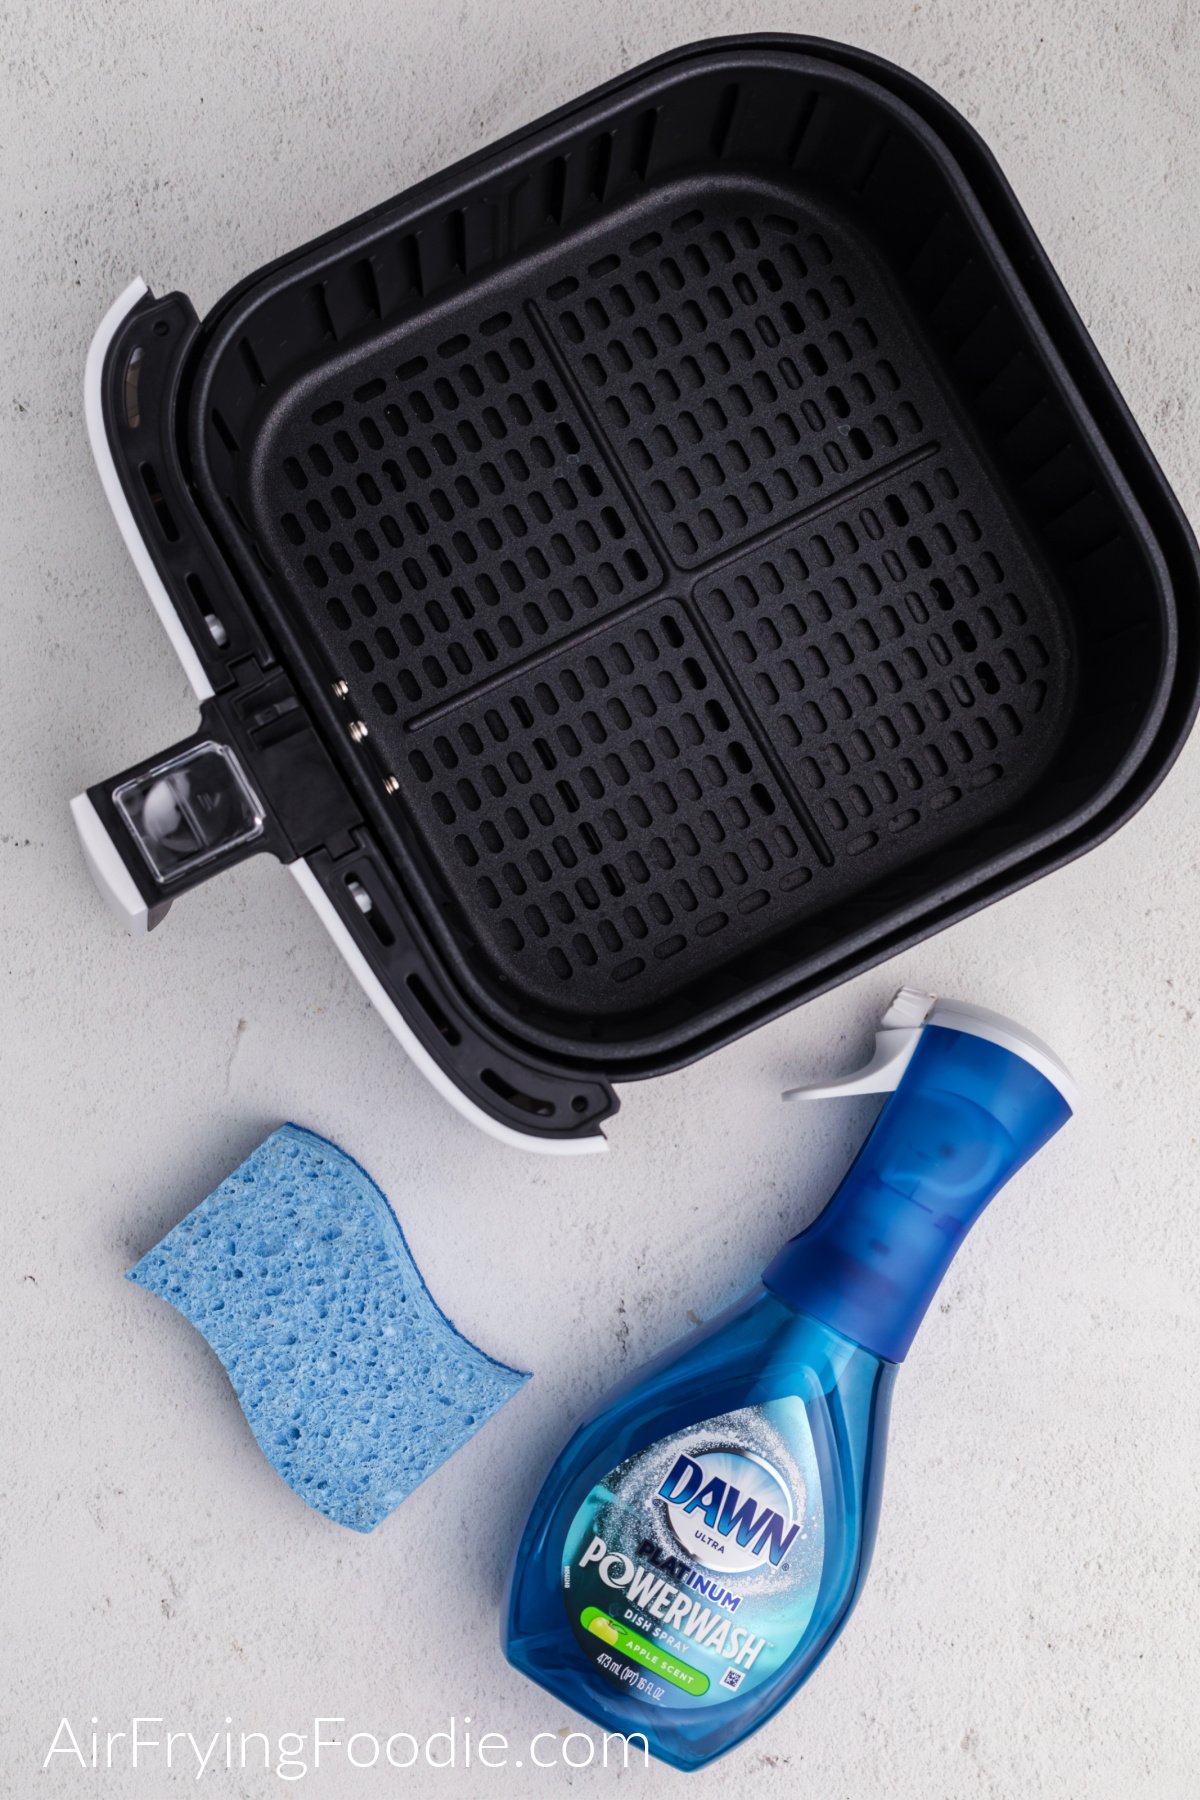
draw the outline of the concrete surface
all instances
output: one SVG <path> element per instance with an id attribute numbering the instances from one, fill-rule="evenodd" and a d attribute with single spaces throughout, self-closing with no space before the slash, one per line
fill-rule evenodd
<path id="1" fill-rule="evenodd" d="M 123 940 L 94 896 L 68 826 L 67 796 L 192 728 L 194 704 L 109 519 L 83 432 L 79 383 L 89 334 L 133 271 L 206 307 L 247 270 L 672 42 L 735 29 L 783 27 L 854 39 L 906 64 L 946 92 L 990 138 L 1191 516 L 1200 518 L 1199 15 L 1189 0 L 777 3 L 744 0 L 462 4 L 10 0 L 3 19 L 2 686 L 0 838 L 3 1377 L 0 1794 L 185 1793 L 195 1766 L 87 1773 L 64 1755 L 39 1772 L 63 1715 L 86 1737 L 155 1714 L 179 1730 L 309 1730 L 317 1713 L 378 1733 L 443 1731 L 451 1715 L 522 1741 L 580 1723 L 505 1667 L 495 1643 L 503 1568 L 542 1469 L 573 1414 L 616 1376 L 734 1295 L 827 1192 L 867 1124 L 867 1102 L 785 1115 L 775 1097 L 785 1079 L 849 1063 L 898 980 L 961 994 L 1024 1018 L 1075 1064 L 1089 1096 L 1077 1121 L 1007 1192 L 965 1249 L 900 1381 L 877 1565 L 855 1621 L 811 1687 L 732 1760 L 689 1782 L 696 1800 L 753 1783 L 756 1796 L 1189 1800 L 1197 1791 L 1198 1223 L 1200 740 L 1137 821 L 1084 861 L 683 1075 L 628 1093 L 608 1159 L 561 1166 L 499 1151 L 451 1114 L 396 1052 L 291 883 L 264 861 L 187 900 L 150 943 Z M 285 1115 L 337 1136 L 390 1190 L 436 1296 L 481 1344 L 538 1373 L 528 1390 L 372 1538 L 358 1540 L 305 1511 L 259 1456 L 215 1359 L 180 1318 L 121 1282 L 124 1269 Z M 338 1763 L 294 1785 L 312 1795 L 675 1791 L 671 1771 L 464 1769 L 352 1776 Z M 289 1791 L 276 1776 L 215 1773 L 203 1785 L 225 1796 Z"/>

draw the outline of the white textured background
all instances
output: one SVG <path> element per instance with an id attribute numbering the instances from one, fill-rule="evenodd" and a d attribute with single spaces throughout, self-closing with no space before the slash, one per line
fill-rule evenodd
<path id="1" fill-rule="evenodd" d="M 736 1294 L 830 1189 L 867 1124 L 869 1102 L 786 1113 L 775 1098 L 784 1080 L 848 1065 L 899 979 L 1000 1007 L 1042 1031 L 1076 1067 L 1089 1096 L 1077 1120 L 1005 1194 L 967 1244 L 900 1380 L 875 1573 L 848 1632 L 808 1689 L 732 1759 L 689 1781 L 697 1800 L 753 1782 L 756 1796 L 1190 1800 L 1200 1789 L 1197 1745 L 1200 1428 L 1197 1165 L 1200 1021 L 1200 740 L 1137 820 L 1092 856 L 696 1068 L 626 1095 L 608 1158 L 561 1165 L 498 1150 L 439 1103 L 391 1044 L 291 882 L 263 859 L 187 899 L 149 943 L 123 939 L 93 893 L 68 826 L 67 796 L 191 730 L 195 706 L 107 514 L 82 427 L 79 384 L 90 332 L 133 271 L 206 307 L 247 271 L 653 52 L 723 30 L 781 27 L 856 40 L 910 67 L 947 94 L 990 139 L 1191 517 L 1200 517 L 1199 12 L 1188 0 L 863 0 L 805 5 L 731 0 L 524 0 L 415 6 L 400 1 L 10 0 L 0 25 L 4 331 L 0 343 L 0 832 L 3 1428 L 0 1461 L 0 1794 L 184 1793 L 190 1778 L 38 1769 L 60 1714 L 119 1728 L 138 1710 L 189 1727 L 302 1728 L 315 1712 L 349 1715 L 363 1729 L 439 1730 L 452 1712 L 517 1736 L 568 1726 L 569 1714 L 506 1667 L 495 1644 L 502 1571 L 543 1467 L 576 1411 L 612 1379 Z M 518 1399 L 369 1540 L 308 1514 L 259 1455 L 213 1356 L 178 1316 L 121 1281 L 124 1269 L 286 1115 L 341 1139 L 390 1191 L 435 1294 L 479 1343 L 538 1374 Z M 323 1795 L 597 1792 L 617 1775 L 510 1772 L 311 1778 L 293 1791 Z M 253 1796 L 289 1790 L 267 1778 L 214 1776 L 201 1791 Z M 678 1792 L 683 1778 L 658 1767 L 618 1778 L 628 1793 Z"/>

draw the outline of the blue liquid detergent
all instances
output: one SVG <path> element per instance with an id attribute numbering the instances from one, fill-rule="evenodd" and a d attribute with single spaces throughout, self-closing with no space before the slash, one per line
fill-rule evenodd
<path id="1" fill-rule="evenodd" d="M 513 1665 L 607 1731 L 644 1735 L 652 1754 L 684 1771 L 705 1765 L 762 1725 L 812 1673 L 848 1618 L 867 1573 L 877 1523 L 891 1392 L 896 1370 L 961 1240 L 990 1198 L 1071 1116 L 1071 1080 L 1051 1052 L 1021 1029 L 991 1013 L 902 991 L 883 1021 L 873 1062 L 857 1077 L 806 1094 L 894 1090 L 841 1186 L 816 1221 L 780 1251 L 753 1290 L 724 1314 L 635 1373 L 581 1423 L 543 1484 L 517 1553 L 508 1599 L 503 1648 Z"/>

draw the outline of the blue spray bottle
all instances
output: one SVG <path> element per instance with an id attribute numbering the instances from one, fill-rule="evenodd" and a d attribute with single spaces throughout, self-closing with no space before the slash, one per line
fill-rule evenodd
<path id="1" fill-rule="evenodd" d="M 1067 1120 L 1074 1104 L 1071 1080 L 1053 1053 L 1019 1027 L 988 1012 L 902 990 L 882 1022 L 868 1068 L 839 1083 L 796 1091 L 802 1097 L 893 1091 L 854 1163 L 818 1220 L 779 1251 L 756 1288 L 720 1317 L 637 1372 L 579 1426 L 543 1484 L 517 1553 L 506 1610 L 504 1651 L 516 1667 L 606 1730 L 645 1736 L 651 1753 L 682 1770 L 698 1768 L 742 1741 L 791 1697 L 831 1646 L 857 1599 L 868 1569 L 878 1514 L 890 1399 L 895 1372 L 963 1236 L 995 1193 Z"/>

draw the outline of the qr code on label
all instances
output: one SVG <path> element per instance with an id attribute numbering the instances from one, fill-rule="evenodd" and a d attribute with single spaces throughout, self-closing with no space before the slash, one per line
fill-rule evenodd
<path id="1" fill-rule="evenodd" d="M 731 1668 L 725 1672 L 720 1685 L 735 1691 L 742 1683 L 744 1676 L 742 1671 Z"/>

